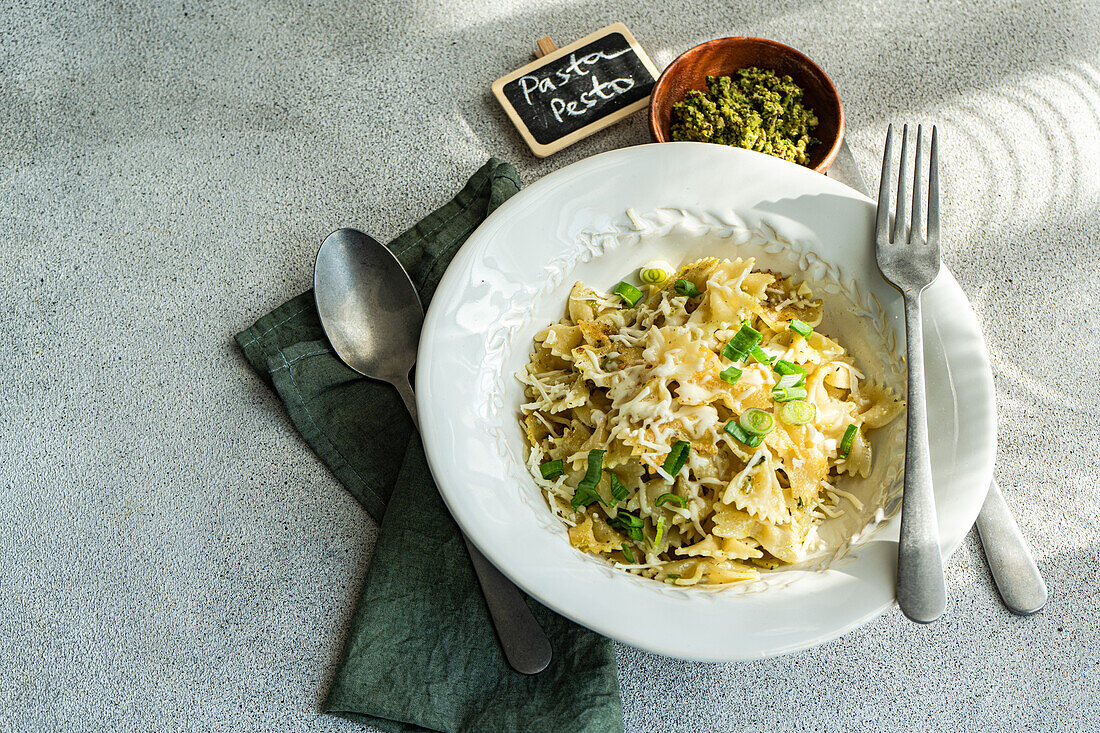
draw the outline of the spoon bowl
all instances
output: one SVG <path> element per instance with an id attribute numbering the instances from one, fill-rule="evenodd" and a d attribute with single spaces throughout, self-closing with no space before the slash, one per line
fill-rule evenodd
<path id="1" fill-rule="evenodd" d="M 370 236 L 357 230 L 345 228 L 334 231 L 323 242 L 316 257 L 314 289 L 317 308 L 324 331 L 338 356 L 350 367 L 361 374 L 393 384 L 401 393 L 415 420 L 416 416 L 408 374 L 415 363 L 424 312 L 416 290 L 401 264 L 389 249 Z"/>

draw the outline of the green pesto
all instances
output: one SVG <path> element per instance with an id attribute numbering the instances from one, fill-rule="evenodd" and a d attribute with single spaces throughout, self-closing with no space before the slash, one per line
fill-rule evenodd
<path id="1" fill-rule="evenodd" d="M 693 90 L 688 92 L 684 100 L 673 105 L 671 132 L 672 140 L 706 142 L 728 145 L 754 150 L 803 165 L 808 163 L 807 149 L 818 141 L 809 134 L 819 124 L 816 114 L 802 103 L 803 91 L 789 76 L 779 76 L 773 71 L 753 67 L 737 71 L 737 78 L 707 76 L 707 91 Z"/>

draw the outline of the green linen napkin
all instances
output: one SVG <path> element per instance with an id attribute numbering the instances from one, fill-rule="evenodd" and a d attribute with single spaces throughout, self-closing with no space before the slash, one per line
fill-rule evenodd
<path id="1" fill-rule="evenodd" d="M 514 673 L 504 660 L 461 537 L 432 480 L 421 445 L 397 393 L 388 385 L 361 377 L 338 360 L 324 336 L 310 290 L 278 308 L 235 337 L 251 365 L 279 394 L 296 429 L 381 527 L 341 659 L 323 708 L 326 712 L 368 723 L 386 731 L 622 731 L 623 724 L 612 642 L 561 617 L 529 598 L 528 603 L 552 642 L 554 657 L 548 669 L 535 677 Z M 483 219 L 519 189 L 518 177 L 511 165 L 491 158 L 452 200 L 420 221 L 388 245 L 409 272 L 426 306 L 451 258 Z"/>

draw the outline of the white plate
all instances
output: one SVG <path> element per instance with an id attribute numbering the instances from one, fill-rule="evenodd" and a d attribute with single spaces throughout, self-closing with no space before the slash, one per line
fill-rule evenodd
<path id="1" fill-rule="evenodd" d="M 879 356 L 894 357 L 905 348 L 899 294 L 879 276 L 873 254 L 873 205 L 866 197 L 824 176 L 762 154 L 699 143 L 663 143 L 613 151 L 573 164 L 540 180 L 505 203 L 469 239 L 450 266 L 430 305 L 421 339 L 416 384 L 424 443 L 431 468 L 450 511 L 480 550 L 514 582 L 545 605 L 597 632 L 658 654 L 703 661 L 753 660 L 802 649 L 835 637 L 875 617 L 894 601 L 897 516 L 884 521 L 860 544 L 823 570 L 801 569 L 770 574 L 760 583 L 725 591 L 675 587 L 627 574 L 574 550 L 525 469 L 525 443 L 517 419 L 523 391 L 513 375 L 526 364 L 534 332 L 563 316 L 567 292 L 576 279 L 608 289 L 655 253 L 675 262 L 696 255 L 773 257 L 804 269 L 803 276 L 837 283 L 875 319 L 842 319 L 821 328 L 857 342 L 867 333 L 898 337 L 893 349 L 881 346 Z M 991 372 L 982 337 L 968 300 L 945 268 L 923 297 L 930 436 L 943 556 L 954 552 L 975 520 L 991 479 L 995 449 L 995 416 Z M 877 447 L 876 463 L 891 464 L 899 460 L 896 438 Z M 877 355 L 866 347 L 852 349 L 860 365 Z"/>

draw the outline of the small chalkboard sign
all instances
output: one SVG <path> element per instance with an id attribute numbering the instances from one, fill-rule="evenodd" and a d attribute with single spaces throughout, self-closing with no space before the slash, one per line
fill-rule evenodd
<path id="1" fill-rule="evenodd" d="M 539 51 L 548 53 L 537 60 L 497 80 L 492 86 L 493 92 L 535 155 L 545 157 L 645 107 L 658 74 L 651 61 L 624 24 L 614 23 L 556 51 L 548 38 L 539 40 Z"/>

